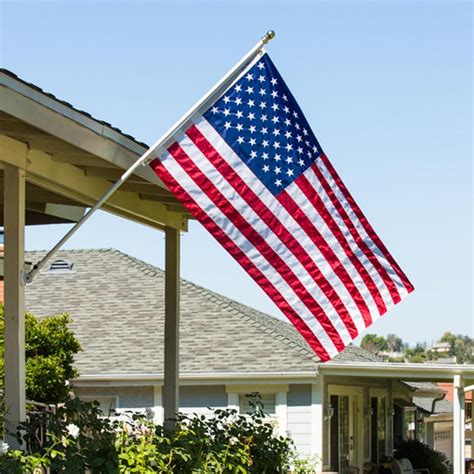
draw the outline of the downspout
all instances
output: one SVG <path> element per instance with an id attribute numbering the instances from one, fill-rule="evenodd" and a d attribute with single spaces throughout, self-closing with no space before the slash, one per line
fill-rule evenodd
<path id="1" fill-rule="evenodd" d="M 445 399 L 446 395 L 446 393 L 445 392 L 442 396 L 433 399 L 431 409 L 431 413 L 434 414 L 435 408 L 436 403 Z"/>

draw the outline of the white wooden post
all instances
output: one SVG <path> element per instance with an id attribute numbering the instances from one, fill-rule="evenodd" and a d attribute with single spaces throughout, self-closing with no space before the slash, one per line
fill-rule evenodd
<path id="1" fill-rule="evenodd" d="M 4 309 L 5 387 L 5 423 L 6 441 L 12 448 L 19 448 L 14 434 L 19 423 L 25 420 L 25 341 L 24 318 L 25 309 L 24 294 L 24 287 L 21 280 L 21 273 L 24 269 L 24 237 L 25 215 L 25 172 L 16 167 L 5 164 L 4 169 L 4 298 Z"/>
<path id="2" fill-rule="evenodd" d="M 453 382 L 454 393 L 453 394 L 453 414 L 454 418 L 453 449 L 453 472 L 458 473 L 464 472 L 465 452 L 464 454 L 465 446 L 465 409 L 463 380 L 460 375 L 455 375 Z"/>
<path id="3" fill-rule="evenodd" d="M 317 456 L 320 462 L 318 469 L 322 471 L 323 463 L 323 449 L 324 427 L 324 376 L 320 374 L 316 379 L 316 383 L 312 384 L 311 397 L 311 453 Z"/>
<path id="4" fill-rule="evenodd" d="M 470 438 L 471 444 L 470 442 L 471 448 L 470 458 L 474 458 L 474 419 L 473 415 L 474 411 L 474 389 L 471 388 L 470 392 L 471 394 L 471 427 Z"/>
<path id="5" fill-rule="evenodd" d="M 180 282 L 180 235 L 178 230 L 168 227 L 165 229 L 165 325 L 164 332 L 165 346 L 164 355 L 164 388 L 163 392 L 164 414 L 164 427 L 168 430 L 174 430 L 176 426 L 175 417 L 179 409 L 179 297 L 180 290 L 179 286 Z"/>

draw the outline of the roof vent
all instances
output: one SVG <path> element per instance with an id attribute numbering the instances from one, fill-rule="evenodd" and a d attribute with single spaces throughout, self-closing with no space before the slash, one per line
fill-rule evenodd
<path id="1" fill-rule="evenodd" d="M 57 260 L 50 264 L 49 271 L 52 272 L 67 272 L 72 271 L 74 264 L 75 263 L 64 261 L 66 260 Z"/>

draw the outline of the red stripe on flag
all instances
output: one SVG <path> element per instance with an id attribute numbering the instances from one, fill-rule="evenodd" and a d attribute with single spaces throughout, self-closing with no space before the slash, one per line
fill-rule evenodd
<path id="1" fill-rule="evenodd" d="M 276 252 L 256 230 L 251 226 L 213 184 L 193 162 L 179 145 L 175 143 L 168 148 L 168 151 L 182 168 L 204 193 L 233 224 L 272 265 L 287 283 L 295 292 L 312 314 L 318 315 L 318 320 L 339 351 L 341 351 L 345 346 L 339 334 L 319 304 L 304 286 L 292 270 Z"/>
<path id="2" fill-rule="evenodd" d="M 319 196 L 314 187 L 308 180 L 303 173 L 296 181 L 296 183 L 303 193 L 313 205 L 335 237 L 358 272 L 367 287 L 377 306 L 380 315 L 384 314 L 387 310 L 386 306 L 380 293 L 375 283 L 365 267 L 360 261 L 354 253 L 339 227 Z M 372 323 L 371 319 L 369 314 L 366 320 L 366 327 Z"/>
<path id="3" fill-rule="evenodd" d="M 292 308 L 281 294 L 274 286 L 252 262 L 247 256 L 215 223 L 177 182 L 166 169 L 159 159 L 155 159 L 150 165 L 157 175 L 161 178 L 168 188 L 181 202 L 234 258 L 257 283 L 270 298 L 288 318 L 298 331 L 304 338 L 320 359 L 324 362 L 330 359 L 329 354 L 316 336 L 296 312 Z"/>
<path id="4" fill-rule="evenodd" d="M 371 239 L 377 246 L 395 271 L 409 293 L 415 289 L 387 249 L 370 224 L 357 204 L 327 157 L 321 153 L 320 158 L 343 194 L 361 223 L 364 229 Z M 399 297 L 397 301 L 393 300 L 396 304 L 401 298 L 397 291 Z"/>
<path id="5" fill-rule="evenodd" d="M 388 289 L 391 297 L 395 304 L 399 302 L 401 299 L 396 286 L 392 279 L 374 253 L 369 248 L 356 229 L 354 224 L 344 208 L 342 204 L 335 194 L 333 188 L 331 187 L 318 167 L 316 163 L 312 163 L 311 168 L 315 174 L 319 182 L 326 192 L 337 211 L 340 215 L 349 231 L 359 247 L 373 265 L 381 277 Z"/>
<path id="6" fill-rule="evenodd" d="M 295 202 L 287 191 L 285 190 L 278 194 L 277 198 L 281 205 L 285 207 L 292 216 L 305 231 L 312 241 L 317 246 L 332 268 L 349 292 L 362 315 L 366 325 L 371 323 L 370 311 L 364 299 L 345 268 L 339 260 L 330 246 L 302 210 Z"/>
<path id="7" fill-rule="evenodd" d="M 349 312 L 341 299 L 327 279 L 326 279 L 307 252 L 266 205 L 251 189 L 234 170 L 222 157 L 196 126 L 192 126 L 186 133 L 196 146 L 216 169 L 221 173 L 233 188 L 242 198 L 259 216 L 262 220 L 284 243 L 316 282 L 324 294 L 333 305 L 349 332 L 353 340 L 359 333 Z"/>

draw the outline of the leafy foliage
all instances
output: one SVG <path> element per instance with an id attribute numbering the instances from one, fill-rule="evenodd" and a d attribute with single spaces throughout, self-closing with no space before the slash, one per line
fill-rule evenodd
<path id="1" fill-rule="evenodd" d="M 249 415 L 240 415 L 234 410 L 215 410 L 212 417 L 178 415 L 177 420 L 177 430 L 169 432 L 140 415 L 108 419 L 102 416 L 97 402 L 89 403 L 74 398 L 59 406 L 56 413 L 45 412 L 19 427 L 18 436 L 27 447 L 26 452 L 10 451 L 0 456 L 0 472 L 32 472 L 37 467 L 48 468 L 53 472 L 83 473 L 89 470 L 93 473 L 206 473 L 235 474 L 243 473 L 258 474 L 287 472 L 291 464 L 295 473 L 315 473 L 316 460 L 297 461 L 293 443 L 289 438 L 276 435 L 271 420 L 258 409 Z M 48 434 L 46 441 L 40 444 L 38 435 L 45 426 Z"/>
<path id="2" fill-rule="evenodd" d="M 368 333 L 363 338 L 361 342 L 361 347 L 371 352 L 376 353 L 383 350 L 387 350 L 387 342 L 383 336 L 377 336 L 376 334 Z"/>
<path id="3" fill-rule="evenodd" d="M 449 332 L 445 332 L 441 338 L 439 342 L 448 342 L 450 345 L 449 356 L 456 356 L 458 363 L 474 363 L 474 339 L 467 336 L 461 335 L 455 335 Z"/>
<path id="4" fill-rule="evenodd" d="M 67 400 L 69 389 L 66 382 L 78 376 L 78 372 L 73 365 L 74 354 L 81 350 L 80 344 L 69 327 L 70 319 L 66 313 L 39 319 L 28 312 L 25 316 L 25 346 L 26 368 L 26 397 L 32 401 L 54 404 Z M 2 305 L 0 311 L 0 379 L 3 386 L 4 374 L 4 310 Z"/>
<path id="5" fill-rule="evenodd" d="M 410 440 L 408 441 L 404 441 L 398 449 L 395 458 L 400 459 L 405 458 L 409 459 L 414 468 L 417 469 L 427 468 L 431 474 L 447 474 L 451 472 L 451 466 L 445 455 L 437 451 L 433 450 L 426 445 L 417 440 Z"/>
<path id="6" fill-rule="evenodd" d="M 370 333 L 364 336 L 361 342 L 361 347 L 375 354 L 385 351 L 401 353 L 401 357 L 388 360 L 392 362 L 401 362 L 405 361 L 409 362 L 420 363 L 431 360 L 435 360 L 441 357 L 445 357 L 445 354 L 441 354 L 428 348 L 426 343 L 420 342 L 411 347 L 400 338 L 393 334 L 389 334 L 385 337 Z M 474 339 L 464 335 L 445 332 L 438 342 L 448 342 L 450 346 L 448 354 L 451 357 L 455 356 L 457 363 L 474 363 Z"/>

